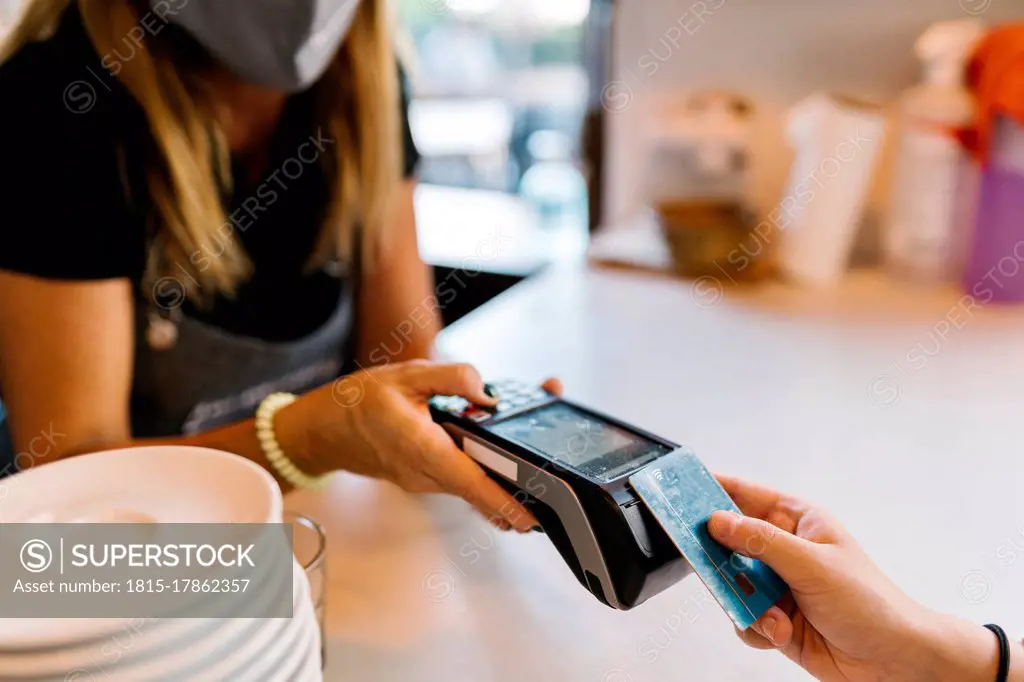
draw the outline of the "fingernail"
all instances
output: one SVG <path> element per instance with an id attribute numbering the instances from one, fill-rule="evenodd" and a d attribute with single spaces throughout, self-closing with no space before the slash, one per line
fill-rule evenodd
<path id="1" fill-rule="evenodd" d="M 761 621 L 761 628 L 764 635 L 774 644 L 776 644 L 775 633 L 777 625 L 777 622 L 774 618 L 768 617 Z"/>
<path id="2" fill-rule="evenodd" d="M 516 529 L 521 533 L 527 533 L 532 531 L 539 527 L 539 525 L 537 521 L 531 517 L 529 517 L 529 521 L 522 523 L 516 523 Z"/>
<path id="3" fill-rule="evenodd" d="M 715 514 L 710 522 L 710 529 L 713 535 L 723 539 L 727 539 L 735 533 L 740 521 L 740 517 L 736 513 L 729 511 L 723 511 Z"/>
<path id="4" fill-rule="evenodd" d="M 531 518 L 524 523 L 516 523 L 515 528 L 520 532 L 530 532 L 539 526 L 538 525 L 537 521 Z"/>

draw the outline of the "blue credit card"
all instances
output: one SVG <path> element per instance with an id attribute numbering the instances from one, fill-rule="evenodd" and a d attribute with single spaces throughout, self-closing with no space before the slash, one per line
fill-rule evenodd
<path id="1" fill-rule="evenodd" d="M 787 592 L 788 588 L 778 575 L 762 562 L 735 553 L 713 540 L 707 531 L 707 522 L 713 512 L 722 510 L 740 513 L 739 509 L 703 463 L 689 449 L 681 448 L 651 463 L 628 479 L 655 518 L 735 624 L 744 631 L 748 628 Z"/>

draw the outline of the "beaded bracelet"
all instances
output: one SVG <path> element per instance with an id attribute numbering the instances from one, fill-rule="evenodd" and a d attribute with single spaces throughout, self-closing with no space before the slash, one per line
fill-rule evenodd
<path id="1" fill-rule="evenodd" d="M 296 395 L 288 393 L 274 393 L 264 398 L 257 409 L 255 417 L 256 434 L 265 456 L 274 469 L 284 480 L 298 488 L 321 490 L 327 486 L 330 480 L 330 475 L 311 477 L 299 470 L 283 451 L 276 438 L 273 425 L 274 416 L 282 408 L 296 401 Z"/>

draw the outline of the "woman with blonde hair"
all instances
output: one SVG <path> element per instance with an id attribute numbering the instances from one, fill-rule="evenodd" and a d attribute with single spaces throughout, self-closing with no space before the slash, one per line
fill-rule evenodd
<path id="1" fill-rule="evenodd" d="M 530 529 L 534 519 L 460 451 L 431 419 L 425 403 L 433 394 L 458 394 L 475 403 L 493 403 L 474 368 L 425 362 L 439 325 L 429 272 L 418 255 L 412 202 L 415 160 L 386 3 L 380 0 L 31 0 L 0 48 L 0 157 L 4 170 L 0 199 L 6 231 L 0 250 L 0 387 L 21 469 L 81 453 L 130 444 L 176 443 L 212 447 L 246 456 L 269 468 L 283 484 L 312 485 L 337 468 L 384 478 L 412 491 L 442 491 L 460 495 L 502 525 Z"/>

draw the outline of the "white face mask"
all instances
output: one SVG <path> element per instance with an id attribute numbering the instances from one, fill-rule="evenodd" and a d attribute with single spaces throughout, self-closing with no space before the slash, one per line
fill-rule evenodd
<path id="1" fill-rule="evenodd" d="M 304 90 L 317 81 L 330 64 L 353 22 L 360 0 L 188 0 L 173 13 L 166 12 L 168 21 L 181 27 L 233 72 L 246 81 L 290 93 Z"/>

